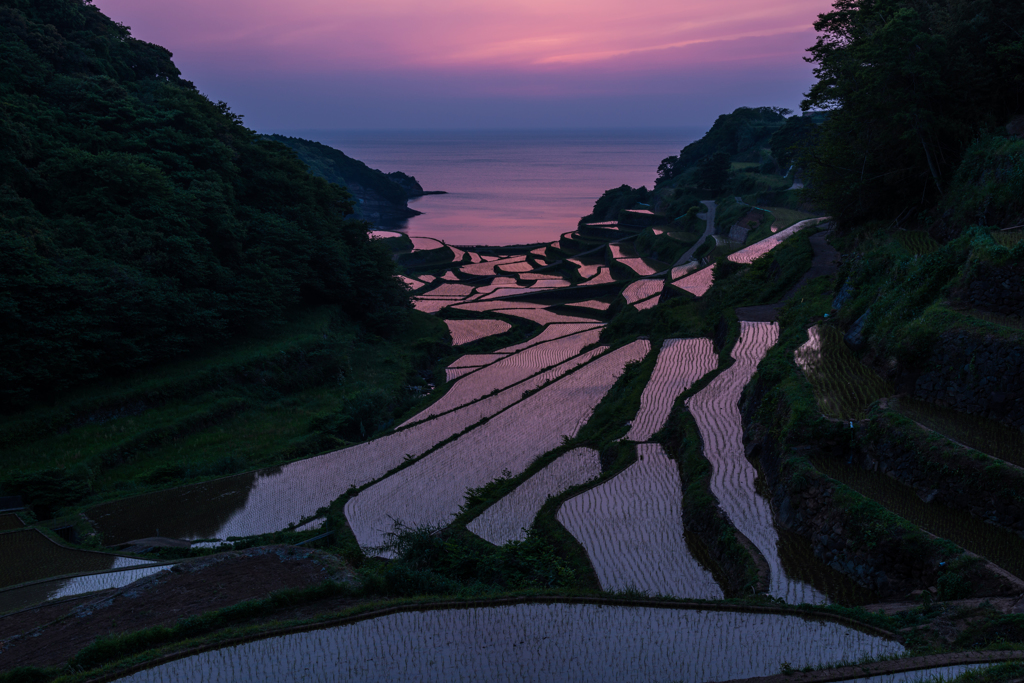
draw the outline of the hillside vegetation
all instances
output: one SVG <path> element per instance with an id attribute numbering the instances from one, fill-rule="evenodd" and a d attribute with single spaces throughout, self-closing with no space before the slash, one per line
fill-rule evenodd
<path id="1" fill-rule="evenodd" d="M 347 219 L 354 212 L 351 194 L 309 173 L 293 152 L 246 129 L 225 103 L 212 103 L 181 77 L 167 50 L 132 38 L 127 28 L 104 16 L 95 6 L 75 0 L 2 0 L 0 8 L 0 306 L 5 321 L 0 332 L 0 408 L 8 411 L 40 398 L 48 400 L 82 381 L 119 374 L 282 321 L 286 312 L 301 304 L 334 303 L 355 318 L 384 329 L 407 302 L 386 248 L 368 241 L 365 224 Z"/>

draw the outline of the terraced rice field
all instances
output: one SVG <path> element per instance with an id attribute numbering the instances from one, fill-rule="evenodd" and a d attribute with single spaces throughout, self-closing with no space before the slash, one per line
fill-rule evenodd
<path id="1" fill-rule="evenodd" d="M 710 289 L 713 284 L 714 278 L 714 265 L 704 268 L 692 274 L 672 282 L 673 286 L 688 292 L 698 297 L 702 296 Z"/>
<path id="2" fill-rule="evenodd" d="M 617 683 L 624 681 L 701 683 L 776 674 L 783 660 L 798 669 L 836 661 L 899 655 L 904 651 L 901 645 L 836 623 L 806 620 L 797 616 L 678 609 L 555 603 L 400 612 L 347 625 L 265 639 L 203 653 L 157 666 L 119 680 L 125 683 L 239 683 L 294 680 L 367 683 L 401 681 L 487 681 L 497 683 Z"/>
<path id="3" fill-rule="evenodd" d="M 467 296 L 473 292 L 474 288 L 469 285 L 451 283 L 447 283 L 439 286 L 420 296 L 441 297 L 463 297 Z"/>
<path id="4" fill-rule="evenodd" d="M 598 274 L 601 267 L 599 264 L 595 264 L 587 265 L 578 260 L 573 259 L 569 259 L 569 262 L 577 266 L 579 276 L 585 280 L 593 277 Z"/>
<path id="5" fill-rule="evenodd" d="M 634 304 L 642 300 L 647 299 L 661 293 L 664 287 L 664 281 L 660 279 L 641 279 L 632 283 L 625 288 L 622 294 L 628 304 Z"/>
<path id="6" fill-rule="evenodd" d="M 469 255 L 471 264 L 480 263 L 484 262 L 481 255 L 475 252 L 465 252 Z"/>
<path id="7" fill-rule="evenodd" d="M 481 298 L 484 300 L 491 300 L 504 298 L 523 294 L 527 287 L 518 285 L 510 285 L 503 287 L 494 289 Z"/>
<path id="8" fill-rule="evenodd" d="M 828 220 L 828 218 L 814 218 L 799 222 L 766 238 L 728 256 L 728 260 L 738 263 L 749 264 L 778 246 L 784 241 L 801 230 Z"/>
<path id="9" fill-rule="evenodd" d="M 478 320 L 444 320 L 451 334 L 454 346 L 462 346 L 486 337 L 501 334 L 511 329 L 511 324 L 507 322 L 489 319 L 480 319 Z"/>
<path id="10" fill-rule="evenodd" d="M 314 515 L 319 508 L 328 505 L 352 486 L 363 486 L 402 464 L 405 459 L 422 455 L 441 442 L 465 430 L 484 418 L 493 416 L 521 399 L 524 393 L 537 389 L 591 359 L 604 349 L 596 349 L 545 371 L 498 393 L 427 421 L 365 443 L 256 473 L 237 502 L 212 527 L 208 515 L 190 517 L 183 508 L 176 517 L 175 536 L 186 539 L 240 537 L 277 531 Z M 170 500 L 182 497 L 182 488 L 168 493 Z M 132 508 L 130 498 L 125 504 L 125 514 L 131 514 Z M 198 488 L 204 485 L 195 485 L 184 489 Z"/>
<path id="11" fill-rule="evenodd" d="M 564 280 L 561 276 L 543 273 L 526 272 L 519 275 L 520 280 Z"/>
<path id="12" fill-rule="evenodd" d="M 605 302 L 595 301 L 584 301 L 580 302 L 575 302 L 566 304 L 567 306 L 592 309 L 604 311 L 609 309 L 611 304 Z"/>
<path id="13" fill-rule="evenodd" d="M 441 299 L 417 298 L 413 297 L 412 302 L 415 310 L 429 314 L 436 313 L 455 302 L 462 301 L 462 299 Z"/>
<path id="14" fill-rule="evenodd" d="M 651 594 L 700 599 L 723 599 L 724 594 L 709 572 L 691 555 L 685 541 L 682 520 L 682 487 L 677 465 L 669 459 L 659 444 L 638 444 L 638 461 L 608 481 L 565 502 L 557 514 L 557 519 L 585 548 L 604 590 L 640 590 Z"/>
<path id="15" fill-rule="evenodd" d="M 494 353 L 490 354 L 468 354 L 460 357 L 447 366 L 451 368 L 478 367 L 492 363 L 505 358 L 506 354 L 500 353 Z"/>
<path id="16" fill-rule="evenodd" d="M 846 420 L 859 419 L 874 401 L 892 394 L 893 390 L 884 380 L 864 365 L 846 345 L 840 332 L 832 326 L 814 326 L 808 329 L 809 340 L 795 351 L 795 361 L 805 374 L 813 389 L 820 409 L 824 415 Z"/>
<path id="17" fill-rule="evenodd" d="M 621 264 L 632 270 L 642 277 L 653 275 L 658 271 L 647 263 L 643 258 L 623 258 L 616 261 Z"/>
<path id="18" fill-rule="evenodd" d="M 571 283 L 563 279 L 546 279 L 538 281 L 531 285 L 531 289 L 535 290 L 540 289 L 547 289 L 554 288 L 569 287 Z"/>
<path id="19" fill-rule="evenodd" d="M 458 249 L 449 245 L 448 244 L 449 249 L 453 252 L 453 263 L 461 263 L 464 259 L 465 252 Z"/>
<path id="20" fill-rule="evenodd" d="M 594 328 L 531 346 L 516 353 L 502 357 L 496 362 L 456 382 L 443 397 L 402 425 L 408 425 L 446 412 L 467 404 L 489 394 L 493 391 L 511 386 L 547 368 L 558 365 L 580 354 L 584 347 L 597 343 L 600 337 L 600 328 Z"/>
<path id="21" fill-rule="evenodd" d="M 915 491 L 883 473 L 871 472 L 835 459 L 827 458 L 815 458 L 812 463 L 819 470 L 931 534 L 947 539 L 967 550 L 983 557 L 1019 578 L 1024 580 L 1024 539 L 1011 532 L 973 517 L 966 510 L 955 510 L 939 504 L 923 502 Z"/>
<path id="22" fill-rule="evenodd" d="M 599 453 L 593 449 L 577 448 L 560 455 L 556 460 L 518 486 L 513 492 L 499 500 L 467 525 L 468 530 L 495 545 L 503 545 L 512 541 L 523 541 L 526 537 L 526 529 L 532 526 L 535 517 L 550 496 L 555 496 L 572 487 L 583 484 L 597 477 L 601 471 Z"/>
<path id="23" fill-rule="evenodd" d="M 718 359 L 710 340 L 700 338 L 692 339 L 668 339 L 664 341 L 651 377 L 641 397 L 641 405 L 630 430 L 624 439 L 637 442 L 647 441 L 664 426 L 675 400 L 699 379 L 718 367 Z"/>
<path id="24" fill-rule="evenodd" d="M 613 243 L 608 245 L 609 250 L 613 259 L 618 260 L 625 258 L 629 258 L 638 257 L 635 251 L 631 246 L 627 246 Z"/>
<path id="25" fill-rule="evenodd" d="M 535 267 L 528 262 L 522 261 L 524 262 L 502 262 L 496 265 L 497 271 L 509 273 L 522 273 L 530 271 Z"/>
<path id="26" fill-rule="evenodd" d="M 646 310 L 657 306 L 660 300 L 660 295 L 655 295 L 655 296 L 645 300 L 636 303 L 634 306 L 637 310 Z"/>
<path id="27" fill-rule="evenodd" d="M 682 278 L 694 270 L 699 267 L 699 263 L 695 261 L 690 261 L 688 263 L 678 266 L 672 268 L 670 278 L 672 280 L 677 280 Z"/>
<path id="28" fill-rule="evenodd" d="M 756 371 L 757 366 L 778 338 L 778 324 L 740 321 L 741 334 L 732 353 L 735 363 L 719 375 L 702 390 L 687 400 L 686 404 L 697 424 L 704 444 L 704 455 L 711 463 L 713 470 L 710 488 L 733 525 L 753 543 L 764 556 L 770 568 L 770 594 L 792 603 L 827 603 L 826 597 L 809 585 L 792 579 L 785 574 L 778 552 L 778 537 L 769 503 L 755 489 L 756 470 L 746 458 L 742 438 L 742 424 L 738 403 L 743 389 Z"/>
<path id="29" fill-rule="evenodd" d="M 446 374 L 446 382 L 450 382 L 474 371 L 478 369 L 477 367 L 465 367 L 463 368 L 446 368 L 445 372 Z"/>
<path id="30" fill-rule="evenodd" d="M 430 250 L 439 249 L 444 247 L 443 243 L 433 238 L 415 237 L 409 237 L 413 245 L 413 251 Z"/>
<path id="31" fill-rule="evenodd" d="M 4 560 L 0 565 L 0 589 L 32 581 L 36 581 L 69 574 L 100 571 L 151 564 L 151 561 L 91 551 L 68 548 L 58 544 L 33 528 L 0 534 L 0 555 Z"/>
<path id="32" fill-rule="evenodd" d="M 898 401 L 891 401 L 889 405 L 901 414 L 927 428 L 963 445 L 1020 467 L 1024 468 L 1024 433 L 997 422 L 980 417 L 961 413 L 944 407 L 907 397 L 900 397 Z"/>
<path id="33" fill-rule="evenodd" d="M 510 308 L 499 311 L 503 314 L 524 318 L 542 325 L 547 325 L 555 323 L 577 323 L 598 322 L 591 318 L 588 318 L 558 314 L 543 308 L 532 309 Z"/>
<path id="34" fill-rule="evenodd" d="M 527 341 L 500 349 L 496 352 L 504 354 L 516 353 L 532 346 L 557 339 L 588 330 L 592 330 L 599 327 L 603 327 L 602 323 L 591 322 L 593 323 L 554 324 L 548 326 L 539 334 Z"/>
<path id="35" fill-rule="evenodd" d="M 428 274 L 423 274 L 418 276 L 418 279 L 424 282 L 429 283 L 433 282 L 436 278 L 435 276 Z"/>
<path id="36" fill-rule="evenodd" d="M 837 683 L 942 683 L 946 681 L 951 681 L 964 673 L 989 666 L 988 664 L 971 664 L 967 665 L 957 665 L 919 670 L 909 671 L 843 680 Z"/>
<path id="37" fill-rule="evenodd" d="M 398 278 L 408 287 L 412 290 L 416 290 L 425 286 L 425 283 L 419 280 L 407 277 L 403 275 L 399 275 Z"/>
<path id="38" fill-rule="evenodd" d="M 591 285 L 607 284 L 615 281 L 609 268 L 605 267 L 599 267 L 595 275 L 591 277 L 581 284 Z"/>
<path id="39" fill-rule="evenodd" d="M 898 241 L 908 252 L 916 256 L 930 254 L 940 247 L 940 244 L 936 241 L 925 231 L 913 231 L 899 230 L 897 234 Z"/>
<path id="40" fill-rule="evenodd" d="M 545 307 L 541 304 L 530 302 L 486 301 L 488 302 L 476 302 L 459 304 L 453 307 L 462 310 L 478 312 L 485 312 L 509 309 L 542 309 Z"/>
<path id="41" fill-rule="evenodd" d="M 507 265 L 526 260 L 526 256 L 522 255 L 495 260 L 491 260 L 485 259 L 485 262 L 477 264 L 469 264 L 461 266 L 460 271 L 465 274 L 481 276 L 492 276 L 496 274 L 495 267 L 499 265 Z"/>
<path id="42" fill-rule="evenodd" d="M 1011 249 L 1024 239 L 1024 230 L 1019 229 L 1012 231 L 1002 231 L 998 230 L 991 233 L 993 238 L 996 243 Z"/>
<path id="43" fill-rule="evenodd" d="M 640 340 L 603 355 L 491 418 L 487 422 L 441 447 L 423 459 L 364 490 L 345 505 L 345 513 L 356 539 L 364 549 L 380 548 L 397 520 L 411 527 L 448 524 L 463 504 L 467 489 L 480 487 L 503 475 L 506 470 L 514 476 L 522 472 L 538 457 L 560 445 L 565 437 L 572 438 L 586 422 L 594 409 L 629 363 L 643 358 L 649 350 L 649 341 Z"/>

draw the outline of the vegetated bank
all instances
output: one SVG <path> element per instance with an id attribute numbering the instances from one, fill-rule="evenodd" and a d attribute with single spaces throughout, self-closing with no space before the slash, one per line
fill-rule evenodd
<path id="1" fill-rule="evenodd" d="M 819 144 L 865 144 L 830 128 L 846 116 L 796 116 L 771 108 L 743 109 L 720 118 L 707 137 L 663 163 L 654 189 L 610 189 L 576 229 L 547 247 L 525 250 L 483 287 L 524 286 L 517 272 L 556 273 L 575 283 L 608 275 L 600 287 L 662 271 L 667 284 L 647 309 L 603 290 L 594 317 L 608 322 L 600 342 L 619 347 L 646 335 L 655 351 L 667 338 L 702 337 L 713 340 L 722 372 L 738 334 L 735 309 L 776 302 L 791 293 L 779 316 L 781 341 L 763 362 L 742 403 L 750 456 L 760 466 L 762 491 L 776 503 L 787 573 L 808 569 L 806 580 L 837 602 L 851 605 L 882 597 L 906 602 L 909 608 L 892 617 L 836 606 L 826 608 L 896 631 L 915 652 L 1007 647 L 1023 638 L 1019 616 L 1000 614 L 1014 585 L 984 560 L 1015 571 L 986 546 L 967 554 L 975 521 L 1018 537 L 1020 491 L 1012 459 L 987 445 L 998 429 L 1017 429 L 1020 252 L 1007 228 L 1020 223 L 1020 143 L 1013 128 L 987 128 L 962 154 L 959 170 L 932 196 L 931 149 L 901 148 L 900 163 L 915 162 L 924 199 L 912 212 L 888 202 L 873 206 L 865 217 L 850 216 L 842 183 L 814 164 Z M 232 471 L 237 465 L 181 471 L 181 452 L 166 447 L 194 433 L 238 418 L 237 430 L 255 421 L 245 400 L 278 406 L 281 412 L 264 416 L 269 430 L 296 417 L 245 469 L 364 440 L 427 404 L 439 370 L 453 357 L 437 319 L 403 313 L 398 301 L 390 319 L 373 319 L 334 300 L 298 299 L 307 306 L 281 339 L 271 329 L 224 361 L 192 355 L 199 372 L 172 369 L 167 380 L 153 364 L 139 402 L 99 399 L 91 413 L 59 405 L 19 429 L 63 443 L 59 463 L 83 459 L 82 476 L 38 480 L 37 510 L 76 517 L 80 503 Z M 315 542 L 357 569 L 354 586 L 326 585 L 200 616 L 172 627 L 111 636 L 79 654 L 81 666 L 118 666 L 237 636 L 255 637 L 279 618 L 290 627 L 341 608 L 330 599 L 366 601 L 357 610 L 381 600 L 495 596 L 530 592 L 593 593 L 600 585 L 584 549 L 557 521 L 558 507 L 583 487 L 572 487 L 544 504 L 525 540 L 497 547 L 470 533 L 465 525 L 563 453 L 584 447 L 600 454 L 600 485 L 635 462 L 636 448 L 623 442 L 655 364 L 653 355 L 627 369 L 576 435 L 523 470 L 468 492 L 462 512 L 444 528 L 397 529 L 390 541 L 391 561 L 365 555 L 348 526 L 343 507 L 359 490 L 349 490 L 323 512 L 330 537 Z M 683 402 L 713 379 L 711 374 L 678 398 L 665 430 L 654 437 L 680 465 L 689 547 L 724 588 L 750 609 L 775 608 L 760 594 L 764 569 L 722 512 L 708 485 L 709 465 Z M 845 255 L 840 269 L 791 292 L 812 263 L 811 232 L 799 233 L 748 266 L 726 258 L 740 248 L 825 209 L 839 222 L 829 239 Z M 429 291 L 471 291 L 488 265 L 441 244 L 432 254 L 410 258 L 407 275 Z M 718 202 L 710 242 L 689 255 L 710 268 L 710 287 L 698 297 L 673 286 L 672 267 L 701 240 L 709 199 Z M 481 339 L 465 350 L 483 356 L 529 337 L 538 327 L 497 312 L 515 325 L 501 336 Z M 834 376 L 808 379 L 795 353 L 809 341 L 808 327 L 827 325 L 817 365 Z M 246 539 L 242 547 L 309 539 L 318 532 L 289 531 Z M 223 442 L 210 435 L 201 460 L 212 460 L 242 433 L 229 431 Z M 568 314 L 575 300 L 554 290 L 533 296 Z M 175 422 L 176 401 L 198 389 L 200 405 L 179 411 L 195 420 Z M 149 557 L 182 558 L 212 551 L 167 549 L 150 552 Z M 440 293 L 433 299 L 442 317 L 465 318 L 469 309 L 451 311 Z M 829 392 L 866 376 L 865 387 L 838 397 Z M 139 433 L 131 420 L 159 417 L 158 404 L 167 412 Z M 944 510 L 931 515 L 898 492 Z M 100 481 L 111 472 L 101 489 L 78 490 L 81 481 Z M 287 451 L 291 441 L 309 438 L 305 451 Z M 941 147 L 949 164 L 958 140 Z M 43 681 L 59 675 L 53 670 L 32 672 Z M 863 123 L 884 116 L 868 106 Z M 943 130 L 926 131 L 925 140 L 942 140 Z M 946 31 L 921 19 L 928 35 Z M 48 433 L 58 423 L 70 427 L 66 435 Z M 854 92 L 842 111 L 857 112 Z M 860 200 L 883 196 L 866 188 Z M 880 402 L 892 390 L 905 398 Z"/>

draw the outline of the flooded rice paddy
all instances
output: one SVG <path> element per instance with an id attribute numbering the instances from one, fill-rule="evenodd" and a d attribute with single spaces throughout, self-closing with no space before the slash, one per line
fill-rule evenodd
<path id="1" fill-rule="evenodd" d="M 521 473 L 538 457 L 560 445 L 564 437 L 572 438 L 585 423 L 594 409 L 629 363 L 642 359 L 651 348 L 647 340 L 640 340 L 603 355 L 491 418 L 487 422 L 439 448 L 428 456 L 366 489 L 346 503 L 345 514 L 360 546 L 366 549 L 381 548 L 397 521 L 410 526 L 448 524 L 464 502 L 466 490 L 483 486 L 508 471 L 515 475 Z"/>
<path id="2" fill-rule="evenodd" d="M 666 339 L 662 346 L 652 375 L 642 394 L 640 408 L 625 439 L 639 442 L 648 440 L 665 425 L 676 398 L 703 376 L 717 368 L 718 358 L 714 352 L 711 341 L 707 339 Z"/>
<path id="3" fill-rule="evenodd" d="M 704 454 L 712 465 L 711 490 L 718 500 L 722 509 L 736 528 L 753 543 L 764 556 L 770 568 L 770 594 L 792 603 L 827 603 L 825 596 L 808 584 L 790 578 L 784 570 L 778 551 L 778 536 L 769 502 L 755 490 L 756 469 L 746 458 L 742 438 L 742 422 L 738 404 L 743 389 L 755 373 L 757 366 L 768 351 L 778 341 L 778 326 L 774 323 L 749 322 L 741 321 L 741 334 L 732 353 L 735 363 L 719 375 L 708 386 L 687 400 L 687 406 L 697 423 L 704 445 Z"/>
<path id="4" fill-rule="evenodd" d="M 826 218 L 814 218 L 801 221 L 764 239 L 734 253 L 728 256 L 728 260 L 743 264 L 749 264 L 778 246 L 784 241 L 801 230 L 817 225 L 830 219 Z"/>
<path id="5" fill-rule="evenodd" d="M 289 680 L 372 683 L 405 680 L 446 682 L 450 681 L 619 683 L 625 681 L 701 683 L 775 674 L 783 661 L 796 668 L 902 653 L 901 645 L 833 622 L 810 621 L 797 616 L 680 609 L 556 603 L 402 612 L 336 627 L 276 637 L 207 652 L 149 669 L 119 680 L 128 683 L 166 683 L 186 680 L 201 683 L 228 683 L 259 680 Z"/>
<path id="6" fill-rule="evenodd" d="M 5 588 L 29 582 L 78 573 L 95 572 L 152 564 L 152 561 L 87 550 L 66 547 L 49 538 L 37 529 L 30 528 L 0 534 L 0 556 L 4 561 L 0 563 L 0 588 Z M 14 558 L 21 560 L 15 563 Z"/>
<path id="7" fill-rule="evenodd" d="M 714 278 L 714 265 L 704 268 L 694 273 L 672 282 L 673 286 L 688 292 L 697 297 L 701 297 L 710 289 L 713 284 Z"/>
<path id="8" fill-rule="evenodd" d="M 580 354 L 583 348 L 597 343 L 601 331 L 597 327 L 532 346 L 508 356 L 495 356 L 496 362 L 457 381 L 444 396 L 426 409 L 410 419 L 403 425 L 412 424 L 457 408 L 489 394 L 498 389 L 503 389 L 519 382 L 545 369 L 562 363 Z"/>
<path id="9" fill-rule="evenodd" d="M 682 519 L 682 486 L 677 464 L 668 458 L 660 444 L 638 444 L 637 461 L 609 480 L 565 502 L 557 513 L 557 520 L 585 547 L 604 590 L 637 590 L 648 594 L 700 599 L 722 599 L 724 594 L 709 572 L 690 553 L 685 540 Z"/>
<path id="10" fill-rule="evenodd" d="M 809 340 L 795 351 L 794 360 L 803 371 L 813 389 L 820 409 L 824 415 L 847 420 L 860 418 L 871 404 L 878 399 L 891 395 L 893 391 L 887 382 L 863 364 L 845 343 L 839 330 L 830 326 L 817 325 L 808 329 Z"/>
<path id="11" fill-rule="evenodd" d="M 535 517 L 550 496 L 556 496 L 572 487 L 583 484 L 597 477 L 602 471 L 598 452 L 588 448 L 576 448 L 565 453 L 521 484 L 511 493 L 502 498 L 467 525 L 467 529 L 495 545 L 503 545 L 511 541 L 520 541 L 526 539 L 526 531 L 533 523 Z"/>
<path id="12" fill-rule="evenodd" d="M 623 291 L 623 296 L 628 303 L 633 304 L 661 293 L 664 286 L 664 281 L 660 279 L 640 279 L 629 285 Z"/>

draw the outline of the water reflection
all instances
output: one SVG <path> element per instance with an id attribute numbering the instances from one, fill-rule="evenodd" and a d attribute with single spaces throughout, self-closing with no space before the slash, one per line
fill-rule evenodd
<path id="1" fill-rule="evenodd" d="M 776 674 L 783 660 L 796 668 L 903 653 L 902 645 L 831 622 L 816 622 L 793 616 L 661 608 L 560 604 L 527 604 L 501 607 L 404 612 L 343 626 L 261 640 L 205 653 L 156 667 L 120 680 L 135 683 L 256 681 L 452 681 L 456 680 L 622 682 L 717 681 Z"/>

